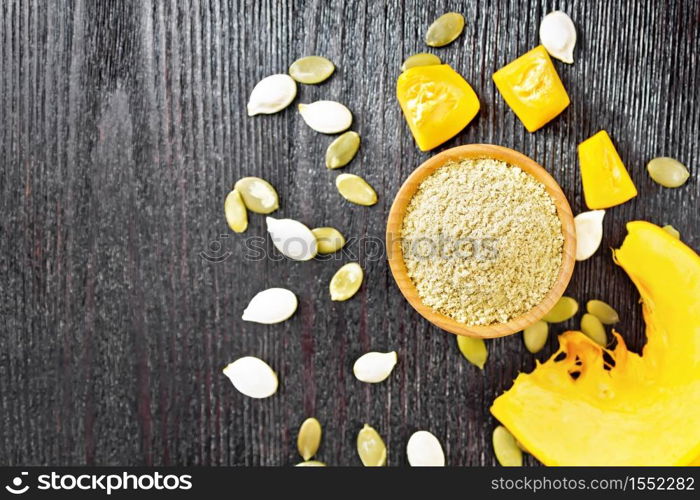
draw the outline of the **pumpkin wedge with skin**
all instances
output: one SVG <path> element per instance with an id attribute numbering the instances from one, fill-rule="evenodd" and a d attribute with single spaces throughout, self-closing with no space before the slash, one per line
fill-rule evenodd
<path id="1" fill-rule="evenodd" d="M 647 339 L 641 355 L 628 351 L 620 335 L 613 331 L 618 344 L 611 350 L 602 348 L 580 332 L 571 331 L 560 335 L 560 351 L 529 374 L 519 374 L 511 388 L 495 400 L 491 411 L 528 451 L 546 465 L 687 465 L 700 462 L 700 258 L 696 252 L 658 227 L 648 222 L 637 221 L 627 224 L 628 234 L 620 248 L 614 251 L 614 259 L 627 273 L 641 294 Z M 576 379 L 569 374 L 579 373 Z"/>

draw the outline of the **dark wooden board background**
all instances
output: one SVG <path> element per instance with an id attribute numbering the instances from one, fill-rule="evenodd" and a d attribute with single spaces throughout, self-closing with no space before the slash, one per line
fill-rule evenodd
<path id="1" fill-rule="evenodd" d="M 405 444 L 413 430 L 428 429 L 440 438 L 450 465 L 495 464 L 489 441 L 495 422 L 487 410 L 494 397 L 509 387 L 514 376 L 555 351 L 555 337 L 538 356 L 528 354 L 518 335 L 489 342 L 490 358 L 483 373 L 460 358 L 454 337 L 426 324 L 402 298 L 374 242 L 383 238 L 388 209 L 400 183 L 430 154 L 417 151 L 393 94 L 403 57 L 427 49 L 421 41 L 428 24 L 443 11 L 459 10 L 467 20 L 463 36 L 446 48 L 430 49 L 466 77 L 481 98 L 481 113 L 464 131 L 438 149 L 474 142 L 501 144 L 520 150 L 545 166 L 561 184 L 576 213 L 584 210 L 575 145 L 604 127 L 610 133 L 640 192 L 635 200 L 607 211 L 602 250 L 576 268 L 568 293 L 582 301 L 597 297 L 611 302 L 623 315 L 619 329 L 636 351 L 644 344 L 638 295 L 606 249 L 621 244 L 626 220 L 640 219 L 673 224 L 694 249 L 700 248 L 699 184 L 700 152 L 700 5 L 694 1 L 498 1 L 239 1 L 235 0 L 1 1 L 0 14 L 0 451 L 1 464 L 156 464 L 289 465 L 298 461 L 294 443 L 298 426 L 308 415 L 320 418 L 325 434 L 318 458 L 330 464 L 358 465 L 354 437 L 365 421 L 379 430 L 389 447 L 389 465 L 406 465 Z M 276 186 L 282 203 L 276 215 L 297 218 L 310 226 L 333 225 L 355 239 L 350 250 L 366 270 L 366 281 L 357 297 L 343 304 L 330 302 L 326 286 L 341 260 L 300 262 L 244 259 L 245 238 L 266 237 L 263 216 L 253 215 L 246 235 L 229 234 L 222 214 L 222 202 L 233 181 L 245 175 L 263 176 Z M 338 71 L 322 86 L 300 86 L 297 103 L 332 98 L 350 106 L 363 141 L 359 156 L 343 171 L 363 175 L 378 191 L 381 201 L 371 209 L 344 203 L 333 186 L 337 171 L 327 171 L 322 160 L 330 139 L 306 127 L 293 106 L 274 116 L 246 117 L 247 96 L 259 78 L 284 71 L 297 56 L 323 54 L 335 62 Z M 557 6 L 569 13 L 579 30 L 574 65 L 555 63 L 572 100 L 569 109 L 539 132 L 528 134 L 495 90 L 490 74 L 537 44 L 539 19 Z M 220 370 L 241 355 L 255 355 L 267 360 L 280 376 L 280 392 L 266 400 L 250 400 L 235 391 Z M 297 292 L 301 307 L 290 321 L 269 327 L 240 321 L 242 310 L 257 290 L 280 285 Z M 366 350 L 398 350 L 399 364 L 386 383 L 362 385 L 351 375 L 352 362 Z M 686 186 L 673 191 L 656 186 L 645 173 L 645 162 L 656 155 L 676 156 L 694 173 Z M 573 321 L 554 327 L 555 334 L 575 325 Z"/>

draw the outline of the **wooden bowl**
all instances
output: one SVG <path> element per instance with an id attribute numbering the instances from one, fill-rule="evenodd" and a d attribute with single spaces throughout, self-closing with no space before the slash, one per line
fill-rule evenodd
<path id="1" fill-rule="evenodd" d="M 393 203 L 388 217 L 386 239 L 390 268 L 399 288 L 404 296 L 417 312 L 433 324 L 449 332 L 460 335 L 483 338 L 492 338 L 508 335 L 520 331 L 536 322 L 549 311 L 563 294 L 571 278 L 575 261 L 576 241 L 572 211 L 566 198 L 559 185 L 547 171 L 527 156 L 506 147 L 484 144 L 472 144 L 452 148 L 433 156 L 412 172 L 401 187 Z M 413 283 L 407 272 L 403 257 L 401 238 L 403 219 L 409 202 L 423 180 L 449 161 L 457 161 L 471 158 L 493 158 L 520 168 L 544 184 L 554 201 L 562 226 L 564 239 L 562 263 L 556 282 L 541 302 L 526 313 L 507 322 L 481 326 L 470 326 L 450 318 L 423 304 Z"/>

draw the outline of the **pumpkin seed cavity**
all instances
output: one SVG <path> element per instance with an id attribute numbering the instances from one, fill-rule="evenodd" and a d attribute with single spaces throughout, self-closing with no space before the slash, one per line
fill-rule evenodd
<path id="1" fill-rule="evenodd" d="M 488 356 L 488 351 L 485 343 L 483 339 L 458 335 L 457 338 L 458 347 L 463 356 L 471 363 L 481 369 L 483 369 Z"/>
<path id="2" fill-rule="evenodd" d="M 264 324 L 274 324 L 284 321 L 293 315 L 296 310 L 298 305 L 298 301 L 294 293 L 289 290 L 282 288 L 271 288 L 260 292 L 253 297 L 244 311 L 242 317 L 244 321 L 254 322 Z"/>
<path id="3" fill-rule="evenodd" d="M 332 169 L 340 168 L 350 163 L 357 153 L 360 146 L 360 135 L 353 131 L 349 131 L 342 134 L 331 143 L 327 149 L 325 159 L 327 168 Z"/>
<path id="4" fill-rule="evenodd" d="M 304 461 L 307 462 L 316 454 L 320 445 L 322 436 L 322 430 L 320 422 L 314 418 L 307 418 L 300 427 L 297 440 L 297 448 Z"/>
<path id="5" fill-rule="evenodd" d="M 445 456 L 441 445 L 437 437 L 427 431 L 417 431 L 410 436 L 406 449 L 408 461 L 411 466 L 445 466 Z"/>
<path id="6" fill-rule="evenodd" d="M 224 210 L 227 223 L 230 229 L 238 233 L 244 232 L 247 229 L 248 223 L 247 213 L 245 205 L 239 191 L 234 188 L 227 196 L 224 203 Z"/>
<path id="7" fill-rule="evenodd" d="M 291 259 L 301 261 L 306 261 L 311 259 L 317 255 L 317 242 L 316 238 L 309 228 L 300 222 L 292 219 L 277 219 L 270 217 L 266 218 L 268 232 L 274 245 L 282 254 Z"/>
<path id="8" fill-rule="evenodd" d="M 437 47 L 441 47 L 449 44 L 459 37 L 463 30 L 465 23 L 464 17 L 460 14 L 455 12 L 449 12 L 439 17 L 431 24 L 426 33 L 425 38 L 425 42 L 428 46 Z"/>
<path id="9" fill-rule="evenodd" d="M 607 337 L 605 329 L 600 319 L 592 314 L 587 313 L 582 316 L 580 327 L 581 331 L 599 345 L 603 347 L 607 345 Z"/>
<path id="10" fill-rule="evenodd" d="M 680 235 L 679 231 L 675 229 L 672 225 L 664 225 L 662 229 L 675 238 L 680 240 Z"/>
<path id="11" fill-rule="evenodd" d="M 363 270 L 359 264 L 353 262 L 344 265 L 337 271 L 331 280 L 329 288 L 332 301 L 344 301 L 349 299 L 357 293 L 361 286 L 363 279 Z"/>
<path id="12" fill-rule="evenodd" d="M 322 100 L 309 104 L 299 104 L 298 108 L 301 115 L 304 120 L 309 127 L 318 132 L 326 134 L 334 134 L 342 132 L 346 130 L 351 126 L 353 118 L 352 114 L 348 108 L 342 104 L 334 101 Z"/>
<path id="13" fill-rule="evenodd" d="M 588 301 L 587 306 L 587 312 L 595 316 L 605 325 L 611 325 L 619 322 L 619 316 L 616 310 L 606 303 L 598 299 Z"/>
<path id="14" fill-rule="evenodd" d="M 250 356 L 246 356 L 238 359 L 225 367 L 223 373 L 227 376 L 238 391 L 247 396 L 253 398 L 265 398 L 274 394 L 278 387 L 278 380 L 276 374 L 267 363 L 258 358 Z"/>
<path id="15" fill-rule="evenodd" d="M 659 157 L 651 160 L 647 165 L 648 173 L 655 182 L 667 188 L 676 188 L 682 186 L 688 179 L 690 174 L 686 166 L 674 158 L 666 157 Z"/>
<path id="16" fill-rule="evenodd" d="M 353 373 L 358 380 L 368 383 L 378 383 L 384 381 L 392 372 L 397 362 L 397 353 L 394 351 L 385 353 L 377 352 L 369 352 L 357 359 L 353 366 Z"/>
<path id="17" fill-rule="evenodd" d="M 543 348 L 547 341 L 548 335 L 548 324 L 544 321 L 540 320 L 524 329 L 523 334 L 524 343 L 529 352 L 533 353 L 533 354 L 538 352 Z"/>
<path id="18" fill-rule="evenodd" d="M 575 315 L 578 310 L 578 304 L 575 299 L 563 295 L 548 313 L 540 319 L 549 323 L 557 323 L 566 321 Z"/>
<path id="19" fill-rule="evenodd" d="M 387 452 L 385 444 L 378 432 L 366 423 L 363 428 L 359 431 L 357 438 L 357 448 L 358 454 L 364 466 L 383 466 L 386 464 Z"/>
<path id="20" fill-rule="evenodd" d="M 500 425 L 493 430 L 492 442 L 495 454 L 498 461 L 501 466 L 522 466 L 523 459 L 522 455 L 522 451 L 513 435 L 504 427 Z"/>
<path id="21" fill-rule="evenodd" d="M 247 108 L 247 112 L 250 117 L 259 114 L 271 114 L 280 111 L 288 106 L 296 96 L 297 90 L 296 82 L 288 75 L 284 74 L 278 74 L 269 76 L 258 82 L 251 92 Z"/>
<path id="22" fill-rule="evenodd" d="M 317 84 L 322 82 L 329 78 L 335 70 L 335 66 L 331 61 L 324 57 L 318 56 L 308 56 L 295 60 L 289 68 L 289 73 L 293 79 L 300 83 L 309 84 Z"/>
<path id="23" fill-rule="evenodd" d="M 414 67 L 426 66 L 435 65 L 440 65 L 441 61 L 439 57 L 433 54 L 427 53 L 418 53 L 413 55 L 406 58 L 401 67 L 402 72 Z"/>
<path id="24" fill-rule="evenodd" d="M 234 186 L 234 190 L 238 191 L 247 209 L 253 212 L 261 214 L 268 214 L 276 210 L 279 206 L 279 199 L 276 191 L 270 183 L 263 179 L 256 177 L 246 177 L 237 181 Z"/>
<path id="25" fill-rule="evenodd" d="M 368 206 L 374 205 L 377 201 L 377 196 L 376 192 L 362 177 L 352 174 L 340 174 L 336 179 L 336 186 L 339 192 L 346 200 L 359 205 Z"/>
<path id="26" fill-rule="evenodd" d="M 330 227 L 321 227 L 312 229 L 312 233 L 316 237 L 317 243 L 317 249 L 319 254 L 328 254 L 333 253 L 341 249 L 345 244 L 345 239 L 341 233 L 337 229 Z"/>

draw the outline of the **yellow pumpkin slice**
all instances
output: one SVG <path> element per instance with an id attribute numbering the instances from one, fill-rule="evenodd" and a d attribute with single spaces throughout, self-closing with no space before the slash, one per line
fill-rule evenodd
<path id="1" fill-rule="evenodd" d="M 605 349 L 580 332 L 569 331 L 560 336 L 560 350 L 531 373 L 518 375 L 512 387 L 494 401 L 491 411 L 527 450 L 546 465 L 686 465 L 700 461 L 700 258 L 697 253 L 659 227 L 647 222 L 635 221 L 627 225 L 628 234 L 619 250 L 614 251 L 614 259 L 627 273 L 641 294 L 644 320 L 647 326 L 647 341 L 641 356 L 628 350 L 619 334 L 613 331 L 618 345 L 612 350 Z"/>

